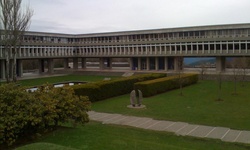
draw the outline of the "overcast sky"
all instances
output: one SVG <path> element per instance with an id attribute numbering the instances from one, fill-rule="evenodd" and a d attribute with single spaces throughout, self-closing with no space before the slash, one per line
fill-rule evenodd
<path id="1" fill-rule="evenodd" d="M 207 25 L 227 24 L 246 23 L 250 23 L 250 0 L 23 0 L 24 2 L 28 2 L 30 6 L 34 11 L 30 28 L 30 31 L 49 32 L 77 34 L 106 32 L 123 31 L 151 29 L 166 28 Z"/>

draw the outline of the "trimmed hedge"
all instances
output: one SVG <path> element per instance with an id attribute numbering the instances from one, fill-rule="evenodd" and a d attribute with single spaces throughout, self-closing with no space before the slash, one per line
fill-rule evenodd
<path id="1" fill-rule="evenodd" d="M 181 81 L 180 79 L 178 75 L 177 76 L 173 76 L 157 79 L 148 81 L 140 82 L 134 84 L 134 89 L 140 89 L 142 92 L 144 97 L 148 97 L 151 96 L 168 91 L 174 89 L 179 88 L 180 86 L 180 80 L 182 83 L 182 87 L 196 83 L 198 80 L 198 75 L 196 74 L 184 74 L 182 75 L 181 76 Z"/>
<path id="2" fill-rule="evenodd" d="M 91 102 L 98 101 L 109 98 L 121 95 L 126 94 L 132 91 L 134 87 L 134 83 L 149 80 L 166 77 L 166 74 L 160 73 L 155 73 L 153 74 L 147 74 L 137 75 L 129 77 L 123 78 L 107 81 L 101 81 L 93 83 L 78 85 L 73 86 L 76 95 L 83 96 L 88 96 Z"/>

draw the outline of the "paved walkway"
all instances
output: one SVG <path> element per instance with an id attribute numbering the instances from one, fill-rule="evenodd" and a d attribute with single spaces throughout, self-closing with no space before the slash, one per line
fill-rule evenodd
<path id="1" fill-rule="evenodd" d="M 228 128 L 222 127 L 216 127 L 200 125 L 190 124 L 182 122 L 176 122 L 159 120 L 155 120 L 151 118 L 142 117 L 128 116 L 123 115 L 119 114 L 101 113 L 92 111 L 88 112 L 88 113 L 91 120 L 103 122 L 101 123 L 106 124 L 110 124 L 125 125 L 140 128 L 159 131 L 173 132 L 177 135 L 188 136 L 190 136 L 202 138 L 206 138 L 219 139 L 226 142 L 234 142 L 245 143 L 250 144 L 250 131 L 233 130 Z"/>

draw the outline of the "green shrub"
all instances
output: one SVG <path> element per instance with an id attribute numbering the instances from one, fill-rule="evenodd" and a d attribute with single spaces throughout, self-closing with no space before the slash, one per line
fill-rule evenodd
<path id="1" fill-rule="evenodd" d="M 0 140 L 1 144 L 11 145 L 19 138 L 26 136 L 30 136 L 36 133 L 44 132 L 52 128 L 57 127 L 58 123 L 68 122 L 70 121 L 76 124 L 82 124 L 89 121 L 88 117 L 87 112 L 90 108 L 90 103 L 87 97 L 79 97 L 74 94 L 74 91 L 71 87 L 67 86 L 60 88 L 54 88 L 50 85 L 46 85 L 42 86 L 36 91 L 31 93 L 27 92 L 24 88 L 19 87 L 13 84 L 4 84 L 0 86 Z"/>
<path id="2" fill-rule="evenodd" d="M 55 125 L 56 127 L 58 124 L 58 122 L 63 122 L 74 121 L 74 125 L 76 123 L 80 123 L 82 124 L 89 121 L 88 118 L 87 111 L 90 110 L 90 102 L 88 101 L 88 97 L 81 96 L 79 97 L 75 95 L 73 88 L 69 86 L 65 86 L 60 88 L 55 88 L 54 89 L 52 85 L 46 85 L 41 87 L 36 91 L 32 93 L 36 99 L 41 105 L 43 109 L 43 112 L 41 117 L 43 122 L 45 126 Z"/>
<path id="3" fill-rule="evenodd" d="M 143 81 L 155 79 L 159 78 L 166 77 L 166 74 L 158 73 L 156 74 L 147 74 L 137 75 L 129 77 L 123 78 L 107 81 L 102 81 L 80 85 L 73 86 L 74 89 L 76 94 L 79 95 L 85 95 L 89 97 L 90 101 L 95 102 L 93 101 L 98 101 L 112 97 L 121 95 L 126 94 L 132 91 L 134 87 L 134 83 Z"/>
<path id="4" fill-rule="evenodd" d="M 134 84 L 134 89 L 140 89 L 142 92 L 144 97 L 148 97 L 151 96 L 168 91 L 174 89 L 179 88 L 180 86 L 180 81 L 183 87 L 184 86 L 185 86 L 196 83 L 198 80 L 198 75 L 196 74 L 182 74 L 180 79 L 179 76 L 173 76 L 152 80 L 140 82 Z"/>
<path id="5" fill-rule="evenodd" d="M 100 89 L 96 84 L 92 83 L 86 83 L 88 84 L 76 85 L 72 86 L 76 95 L 81 96 L 88 96 L 89 100 L 91 100 L 93 103 L 93 100 L 99 99 L 98 95 L 95 93 L 99 93 Z"/>

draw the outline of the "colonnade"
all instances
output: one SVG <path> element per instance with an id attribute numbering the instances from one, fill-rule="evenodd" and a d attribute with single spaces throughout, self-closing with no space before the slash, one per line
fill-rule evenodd
<path id="1" fill-rule="evenodd" d="M 183 66 L 182 65 L 184 64 L 179 64 L 183 62 L 183 57 L 130 57 L 129 60 L 130 70 L 139 71 L 145 71 L 154 70 L 156 71 L 160 70 L 165 71 L 172 70 L 176 71 L 181 70 Z M 39 73 L 41 74 L 47 71 L 48 73 L 53 74 L 54 72 L 54 59 L 40 59 L 38 60 L 39 64 Z M 99 68 L 100 70 L 107 69 L 112 69 L 113 65 L 112 64 L 112 58 L 105 58 L 101 57 L 100 59 L 99 57 Z M 77 70 L 78 68 L 79 70 L 79 62 L 81 65 L 81 69 L 86 69 L 87 65 L 86 62 L 87 64 L 86 58 L 73 58 L 73 69 Z M 224 71 L 225 69 L 225 57 L 216 57 L 216 70 L 219 71 Z M 6 64 L 4 60 L 0 60 L 0 79 L 5 79 L 6 74 L 5 70 Z M 16 72 L 18 77 L 22 77 L 23 75 L 23 69 L 22 60 L 17 60 L 17 72 Z M 64 58 L 64 69 L 69 69 L 69 58 Z M 47 66 L 47 70 L 45 69 Z M 12 74 L 9 75 L 12 76 Z"/>
<path id="2" fill-rule="evenodd" d="M 160 70 L 163 71 L 167 71 L 171 70 L 176 71 L 181 70 L 183 67 L 183 57 L 130 57 L 129 60 L 130 70 L 139 71 L 147 71 L 152 70 L 156 71 Z M 41 74 L 45 72 L 52 74 L 54 73 L 54 59 L 38 59 L 39 65 L 39 73 Z M 110 69 L 112 69 L 113 65 L 112 57 L 100 57 L 99 60 L 99 70 Z M 87 65 L 87 61 L 85 60 L 88 58 L 75 58 L 77 57 L 71 59 L 73 59 L 73 68 L 71 68 L 76 70 L 79 69 L 79 64 L 81 64 L 81 69 L 86 69 Z M 223 71 L 225 70 L 226 62 L 226 57 L 222 56 L 218 56 L 217 58 L 216 56 L 216 71 Z M 23 75 L 23 67 L 22 60 L 18 58 L 16 66 L 16 72 L 18 77 L 22 77 Z M 0 60 L 0 79 L 5 79 L 6 75 L 6 70 L 5 72 L 6 64 L 5 60 Z M 71 58 L 64 58 L 64 69 L 69 69 L 69 59 Z M 10 64 L 13 64 L 12 60 Z M 10 76 L 14 76 L 11 73 Z"/>
<path id="3" fill-rule="evenodd" d="M 129 62 L 130 70 L 139 71 L 147 71 L 151 70 L 158 71 L 158 70 L 167 71 L 171 70 L 175 71 L 182 70 L 183 68 L 183 57 L 131 57 L 130 59 L 129 57 Z M 113 65 L 111 64 L 113 63 L 112 58 L 108 57 L 103 57 L 99 58 L 99 70 L 110 69 L 112 69 Z M 86 58 L 73 58 L 73 68 L 71 68 L 75 70 L 79 69 L 79 64 L 81 64 L 81 69 L 86 69 L 87 67 L 87 63 Z M 53 59 L 47 59 L 45 60 L 40 60 L 39 71 L 40 73 L 44 72 L 44 62 L 47 61 L 48 69 L 48 73 L 53 73 L 53 68 L 54 66 Z M 216 71 L 224 71 L 225 69 L 225 57 L 216 57 Z M 69 69 L 69 58 L 64 58 L 64 69 Z"/>

